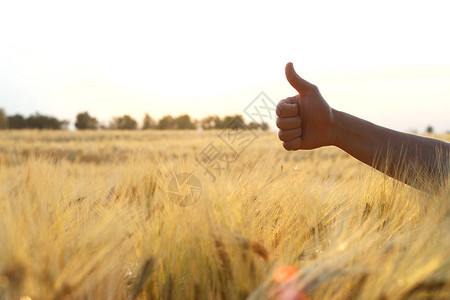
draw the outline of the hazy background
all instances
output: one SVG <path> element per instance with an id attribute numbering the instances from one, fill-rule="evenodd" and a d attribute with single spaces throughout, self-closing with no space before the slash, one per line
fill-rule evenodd
<path id="1" fill-rule="evenodd" d="M 187 113 L 196 118 L 212 114 L 221 115 L 239 113 L 263 90 L 274 102 L 296 93 L 284 78 L 284 64 L 290 60 L 304 78 L 318 85 L 330 105 L 381 125 L 400 130 L 423 130 L 431 124 L 437 132 L 450 131 L 450 58 L 449 19 L 450 4 L 446 1 L 417 2 L 413 1 L 248 1 L 121 1 L 3 1 L 0 5 L 0 104 L 8 115 L 18 113 L 27 115 L 37 111 L 73 121 L 78 112 L 86 110 L 104 122 L 117 115 L 130 114 L 140 121 L 146 112 L 158 120 L 162 115 Z"/>

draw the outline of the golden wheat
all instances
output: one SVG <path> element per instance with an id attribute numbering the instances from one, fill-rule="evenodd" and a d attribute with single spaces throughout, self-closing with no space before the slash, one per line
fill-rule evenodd
<path id="1" fill-rule="evenodd" d="M 218 136 L 218 132 L 153 131 L 133 132 L 108 131 L 92 132 L 8 131 L 0 134 L 0 299 L 122 299 L 258 299 L 349 299 L 450 298 L 450 188 L 435 195 L 426 194 L 392 180 L 362 164 L 336 148 L 324 148 L 313 151 L 287 152 L 282 149 L 275 133 L 262 133 L 235 159 L 227 161 L 226 168 L 214 170 L 215 179 L 203 169 L 196 158 L 211 142 L 226 152 L 230 150 Z M 169 183 L 181 173 L 194 175 L 202 187 L 194 186 L 187 177 L 177 196 L 196 201 L 175 203 Z M 272 273 L 281 265 L 291 265 L 299 270 L 294 279 L 281 283 L 274 281 Z"/>

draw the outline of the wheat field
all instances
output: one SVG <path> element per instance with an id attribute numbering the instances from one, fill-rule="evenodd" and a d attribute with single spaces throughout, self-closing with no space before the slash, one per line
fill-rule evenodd
<path id="1" fill-rule="evenodd" d="M 329 147 L 311 151 L 287 152 L 282 148 L 275 132 L 256 132 L 256 136 L 238 156 L 233 154 L 216 131 L 103 131 L 81 132 L 47 131 L 3 131 L 0 135 L 0 299 L 343 299 L 450 299 L 450 188 L 432 195 L 405 186 L 364 165 L 338 149 Z M 198 159 L 212 144 L 231 157 L 223 168 L 202 169 L 204 161 Z M 180 174 L 189 174 L 191 184 L 178 182 Z M 439 137 L 450 141 L 449 135 Z"/>

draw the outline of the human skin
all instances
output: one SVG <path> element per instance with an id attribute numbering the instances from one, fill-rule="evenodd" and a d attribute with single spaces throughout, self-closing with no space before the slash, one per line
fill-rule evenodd
<path id="1" fill-rule="evenodd" d="M 278 103 L 276 112 L 278 116 L 276 122 L 279 129 L 278 135 L 286 150 L 308 150 L 326 146 L 336 146 L 362 162 L 394 178 L 420 189 L 428 191 L 441 188 L 447 180 L 449 167 L 450 144 L 440 140 L 415 135 L 396 131 L 379 126 L 341 111 L 331 108 L 322 96 L 316 86 L 301 78 L 295 71 L 292 63 L 288 63 L 285 70 L 287 80 L 297 90 L 298 95 L 282 100 Z"/>

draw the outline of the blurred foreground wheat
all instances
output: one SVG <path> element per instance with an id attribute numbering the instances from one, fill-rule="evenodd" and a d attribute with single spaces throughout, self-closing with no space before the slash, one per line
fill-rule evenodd
<path id="1" fill-rule="evenodd" d="M 426 194 L 394 181 L 358 162 L 338 149 L 330 148 L 301 152 L 287 152 L 282 149 L 274 133 L 258 133 L 259 137 L 214 180 L 198 166 L 195 156 L 211 142 L 220 143 L 216 132 L 69 132 L 7 131 L 0 134 L 0 299 L 129 299 L 274 299 L 349 299 L 450 298 L 450 188 L 437 195 Z M 201 197 L 191 206 L 175 205 L 167 185 L 179 173 L 195 174 L 201 184 Z M 282 265 L 289 265 L 299 272 L 281 283 L 273 273 Z"/>

